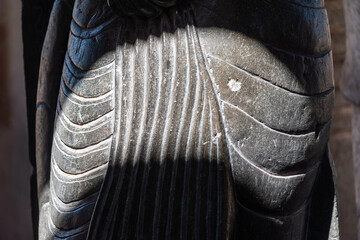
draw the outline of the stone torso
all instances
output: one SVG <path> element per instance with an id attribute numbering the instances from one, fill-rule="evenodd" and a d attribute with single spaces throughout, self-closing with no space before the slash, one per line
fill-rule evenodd
<path id="1" fill-rule="evenodd" d="M 122 17 L 113 12 L 104 0 L 92 1 L 75 1 L 66 56 L 64 62 L 55 121 L 52 150 L 49 201 L 43 209 L 41 235 L 47 238 L 85 239 L 88 233 L 91 239 L 228 239 L 238 234 L 248 237 L 252 234 L 251 223 L 272 222 L 275 232 L 282 227 L 274 219 L 289 225 L 277 239 L 305 239 L 307 215 L 311 194 L 325 151 L 329 132 L 333 94 L 331 59 L 326 16 L 320 2 L 314 9 L 294 3 L 279 1 L 270 4 L 266 1 L 235 3 L 231 0 L 220 3 L 216 1 L 196 1 L 188 5 L 166 9 L 159 17 L 147 19 Z M 246 13 L 248 9 L 252 9 L 258 5 L 269 9 Z M 296 14 L 285 27 L 289 12 Z M 273 9 L 278 11 L 277 18 L 270 18 Z M 317 30 L 311 26 L 317 20 Z M 306 38 L 308 42 L 299 41 Z"/>

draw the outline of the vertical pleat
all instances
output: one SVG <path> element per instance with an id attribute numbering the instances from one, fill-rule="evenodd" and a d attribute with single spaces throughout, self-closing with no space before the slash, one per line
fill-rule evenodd
<path id="1" fill-rule="evenodd" d="M 138 184 L 140 188 L 139 193 L 139 202 L 138 206 L 136 206 L 138 210 L 138 214 L 136 222 L 136 231 L 134 234 L 140 239 L 142 239 L 144 228 L 144 216 L 145 202 L 147 185 L 147 181 L 149 174 L 149 165 L 145 165 L 146 159 L 146 154 L 142 151 L 140 155 L 141 161 L 143 166 L 142 169 L 142 177 Z M 144 43 L 143 52 L 144 50 L 143 62 L 145 70 L 143 76 L 143 84 L 147 85 L 146 91 L 147 91 L 148 98 L 146 99 L 147 103 L 147 109 L 151 108 L 153 105 L 152 97 L 154 93 L 154 83 L 150 79 L 151 74 L 150 55 L 152 41 L 148 40 L 147 43 Z M 147 131 L 144 136 L 143 145 L 148 137 Z M 142 144 L 141 148 L 139 145 L 139 151 L 144 148 Z M 148 123 L 149 119 L 147 116 L 146 124 Z"/>
<path id="2" fill-rule="evenodd" d="M 226 226 L 231 223 L 224 222 L 227 209 L 225 196 L 229 193 L 225 190 L 228 171 L 224 170 L 224 162 L 229 162 L 218 105 L 204 61 L 196 31 L 192 25 L 185 28 L 179 28 L 173 33 L 162 33 L 160 37 L 150 35 L 148 39 L 135 41 L 134 44 L 126 43 L 117 48 L 117 66 L 118 72 L 116 81 L 118 87 L 117 98 L 118 133 L 116 157 L 113 161 L 114 168 L 118 167 L 117 176 L 113 176 L 113 181 L 109 190 L 115 192 L 108 196 L 113 199 L 108 206 L 114 213 L 108 212 L 112 235 L 107 235 L 106 239 L 223 239 L 226 234 Z"/>

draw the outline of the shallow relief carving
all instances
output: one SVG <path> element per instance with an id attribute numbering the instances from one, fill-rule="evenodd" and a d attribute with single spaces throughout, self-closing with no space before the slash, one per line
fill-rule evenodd
<path id="1" fill-rule="evenodd" d="M 39 182 L 40 215 L 39 238 L 100 239 L 238 239 L 325 239 L 329 234 L 334 198 L 333 182 L 327 149 L 333 99 L 332 61 L 326 12 L 322 1 L 307 3 L 300 1 L 173 1 L 57 1 L 54 5 L 44 45 L 38 92 L 37 131 L 38 166 L 43 166 L 43 180 Z M 52 142 L 51 150 L 44 142 L 44 138 Z M 67 28 L 70 36 L 58 33 Z"/>

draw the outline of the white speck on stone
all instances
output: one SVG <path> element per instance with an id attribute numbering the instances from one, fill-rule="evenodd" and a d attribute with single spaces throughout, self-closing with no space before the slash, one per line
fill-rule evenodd
<path id="1" fill-rule="evenodd" d="M 241 88 L 241 83 L 233 79 L 229 79 L 231 80 L 227 83 L 229 84 L 227 84 L 231 91 L 236 92 L 240 90 Z"/>
<path id="2" fill-rule="evenodd" d="M 212 142 L 215 144 L 216 144 L 218 139 L 221 137 L 221 133 L 216 133 L 216 135 L 212 138 Z"/>

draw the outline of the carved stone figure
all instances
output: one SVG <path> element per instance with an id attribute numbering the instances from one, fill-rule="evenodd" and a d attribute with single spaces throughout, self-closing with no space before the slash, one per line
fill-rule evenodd
<path id="1" fill-rule="evenodd" d="M 38 230 L 40 239 L 291 239 L 338 239 L 337 218 L 330 158 L 327 149 L 334 93 L 329 28 L 323 1 L 287 0 L 195 0 L 191 1 L 159 0 L 56 0 L 53 7 L 43 48 L 40 65 L 36 117 L 36 149 L 37 183 L 40 217 Z"/>

